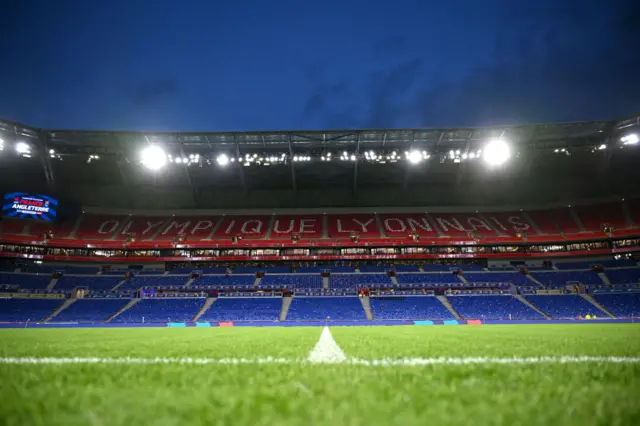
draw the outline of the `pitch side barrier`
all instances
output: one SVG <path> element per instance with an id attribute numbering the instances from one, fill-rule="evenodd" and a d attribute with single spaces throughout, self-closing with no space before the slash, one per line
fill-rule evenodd
<path id="1" fill-rule="evenodd" d="M 640 318 L 622 319 L 575 320 L 571 319 L 561 320 L 408 320 L 364 321 L 285 321 L 281 322 L 275 321 L 245 321 L 211 322 L 131 323 L 0 323 L 0 328 L 10 328 L 14 329 L 23 328 L 146 328 L 182 328 L 239 327 L 321 327 L 328 326 L 332 327 L 355 326 L 443 326 L 466 325 L 515 325 L 522 324 L 526 325 L 539 324 L 585 324 L 624 323 L 640 323 Z"/>

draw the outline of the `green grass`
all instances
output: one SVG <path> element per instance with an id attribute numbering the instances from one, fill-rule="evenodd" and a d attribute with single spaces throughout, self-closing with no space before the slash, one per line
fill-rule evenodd
<path id="1" fill-rule="evenodd" d="M 444 365 L 387 368 L 346 365 L 292 365 L 0 365 L 0 425 L 128 425 L 332 425 L 407 425 L 640 425 L 640 364 Z M 412 357 L 490 357 L 574 355 L 613 356 L 640 356 L 640 326 L 631 324 L 581 325 L 388 327 L 332 327 L 333 336 L 348 356 L 369 359 Z M 99 357 L 279 357 L 303 360 L 318 340 L 321 328 L 191 328 L 183 329 L 34 329 L 0 330 L 0 356 Z"/>

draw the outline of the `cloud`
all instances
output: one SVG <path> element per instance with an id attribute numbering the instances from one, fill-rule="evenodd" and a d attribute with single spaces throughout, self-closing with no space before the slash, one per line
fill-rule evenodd
<path id="1" fill-rule="evenodd" d="M 160 78 L 158 79 L 139 84 L 127 90 L 127 96 L 131 102 L 139 106 L 145 106 L 150 105 L 165 97 L 172 95 L 178 91 L 178 83 L 176 78 Z"/>
<path id="2" fill-rule="evenodd" d="M 424 63 L 418 57 L 399 62 L 387 69 L 381 69 L 362 73 L 361 81 L 349 81 L 345 80 L 329 83 L 319 83 L 307 99 L 303 109 L 307 118 L 319 119 L 321 126 L 333 128 L 373 128 L 392 127 L 396 125 L 398 119 L 406 113 L 406 109 L 410 107 L 408 100 L 412 89 L 418 80 Z"/>

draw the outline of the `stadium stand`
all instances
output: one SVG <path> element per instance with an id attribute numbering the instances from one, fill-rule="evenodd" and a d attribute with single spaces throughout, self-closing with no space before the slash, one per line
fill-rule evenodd
<path id="1" fill-rule="evenodd" d="M 579 317 L 585 317 L 587 314 L 591 315 L 595 314 L 604 318 L 606 314 L 578 295 L 532 295 L 525 298 L 554 319 L 575 319 Z"/>
<path id="2" fill-rule="evenodd" d="M 52 279 L 50 274 L 37 275 L 35 274 L 22 274 L 0 273 L 0 284 L 12 284 L 19 285 L 21 289 L 42 290 L 46 289 Z"/>
<path id="3" fill-rule="evenodd" d="M 590 269 L 594 266 L 602 266 L 607 268 L 630 267 L 638 265 L 634 260 L 630 259 L 622 259 L 620 260 L 605 260 L 583 261 L 561 262 L 556 262 L 555 265 L 557 269 L 563 270 L 586 269 Z"/>
<path id="4" fill-rule="evenodd" d="M 120 323 L 159 322 L 182 322 L 191 321 L 194 316 L 199 312 L 206 299 L 202 298 L 150 298 L 146 299 L 142 299 L 130 308 L 126 310 L 112 320 L 111 322 Z"/>
<path id="5" fill-rule="evenodd" d="M 559 287 L 567 285 L 569 283 L 577 283 L 597 285 L 602 285 L 603 283 L 601 278 L 595 272 L 589 271 L 564 271 L 542 272 L 535 271 L 530 275 L 544 285 L 550 287 Z"/>
<path id="6" fill-rule="evenodd" d="M 230 298 L 225 297 L 217 299 L 199 319 L 200 321 L 275 321 L 279 319 L 282 303 L 282 298 L 278 297 L 269 298 L 265 297 L 261 298 Z"/>
<path id="7" fill-rule="evenodd" d="M 289 274 L 285 275 L 283 274 L 275 275 L 267 274 L 261 280 L 260 285 L 280 285 L 289 287 L 304 288 L 322 288 L 322 277 L 318 274 Z"/>
<path id="8" fill-rule="evenodd" d="M 414 320 L 447 320 L 455 318 L 441 302 L 436 297 L 430 296 L 384 296 L 382 297 L 372 297 L 370 300 L 371 311 L 374 319 L 383 320 L 411 319 Z"/>
<path id="9" fill-rule="evenodd" d="M 38 322 L 44 320 L 64 303 L 64 299 L 30 299 L 13 298 L 9 299 L 0 299 L 0 322 L 27 322 L 25 321 Z"/>
<path id="10" fill-rule="evenodd" d="M 387 284 L 392 285 L 392 282 L 388 275 L 384 274 L 361 274 L 356 273 L 352 274 L 332 274 L 330 280 L 330 288 L 348 288 L 367 287 L 368 285 L 379 284 Z"/>
<path id="11" fill-rule="evenodd" d="M 95 291 L 108 291 L 115 287 L 122 279 L 121 277 L 105 276 L 100 276 L 96 275 L 92 276 L 77 276 L 65 275 L 58 279 L 54 287 L 57 290 L 72 290 L 76 288 L 83 287 Z"/>
<path id="12" fill-rule="evenodd" d="M 455 310 L 465 319 L 496 320 L 510 320 L 543 319 L 544 317 L 528 306 L 510 295 L 499 296 L 446 296 Z"/>
<path id="13" fill-rule="evenodd" d="M 135 290 L 143 287 L 164 286 L 180 286 L 185 285 L 187 281 L 187 277 L 165 275 L 163 276 L 139 276 L 126 280 L 124 284 L 118 289 L 125 290 Z"/>
<path id="14" fill-rule="evenodd" d="M 90 323 L 104 322 L 115 313 L 124 307 L 131 299 L 117 299 L 79 299 L 55 316 L 52 322 L 67 322 Z"/>
<path id="15" fill-rule="evenodd" d="M 640 282 L 640 268 L 628 268 L 626 269 L 616 269 L 606 270 L 605 273 L 609 280 L 613 284 L 619 284 L 636 283 L 636 284 Z"/>
<path id="16" fill-rule="evenodd" d="M 526 275 L 516 271 L 512 272 L 487 272 L 483 273 L 479 272 L 465 273 L 464 278 L 470 283 L 512 283 L 519 286 L 529 286 L 535 283 L 529 279 Z"/>
<path id="17" fill-rule="evenodd" d="M 287 316 L 287 320 L 295 321 L 314 320 L 366 320 L 365 312 L 358 297 L 295 297 L 292 301 Z"/>
<path id="18" fill-rule="evenodd" d="M 461 283 L 462 281 L 459 277 L 451 272 L 447 272 L 443 273 L 432 273 L 402 274 L 397 274 L 396 279 L 399 284 L 424 284 L 428 285 L 432 284 L 453 283 Z"/>
<path id="19" fill-rule="evenodd" d="M 593 295 L 594 299 L 606 309 L 618 318 L 636 318 L 640 317 L 640 293 L 631 293 L 629 294 L 597 294 Z"/>
<path id="20" fill-rule="evenodd" d="M 227 276 L 215 275 L 204 276 L 195 280 L 193 284 L 203 286 L 201 285 L 218 286 L 243 285 L 250 286 L 254 284 L 256 278 L 252 275 L 231 275 Z"/>

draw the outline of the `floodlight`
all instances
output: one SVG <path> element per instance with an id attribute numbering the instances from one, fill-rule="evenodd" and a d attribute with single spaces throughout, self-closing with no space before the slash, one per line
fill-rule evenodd
<path id="1" fill-rule="evenodd" d="M 408 158 L 409 162 L 413 164 L 417 164 L 418 163 L 422 160 L 422 156 L 420 152 L 416 150 L 409 152 Z"/>
<path id="2" fill-rule="evenodd" d="M 639 140 L 640 142 L 640 138 L 637 133 L 633 133 L 621 138 L 621 140 L 624 145 L 633 145 L 638 144 Z"/>
<path id="3" fill-rule="evenodd" d="M 350 158 L 351 161 L 356 161 L 356 156 L 352 154 Z"/>
<path id="4" fill-rule="evenodd" d="M 598 148 L 598 150 L 605 150 L 607 147 L 607 145 L 605 144 L 601 144 Z"/>
<path id="5" fill-rule="evenodd" d="M 216 160 L 219 166 L 226 166 L 230 161 L 229 157 L 225 154 L 221 154 L 217 156 Z"/>
<path id="6" fill-rule="evenodd" d="M 4 149 L 4 142 L 1 138 L 0 140 L 0 151 L 3 151 Z"/>
<path id="7" fill-rule="evenodd" d="M 483 157 L 486 163 L 491 166 L 496 166 L 504 164 L 510 157 L 511 153 L 509 145 L 504 141 L 499 139 L 495 139 L 487 143 L 484 148 Z"/>
<path id="8" fill-rule="evenodd" d="M 165 166 L 167 162 L 167 156 L 164 150 L 160 146 L 154 145 L 149 145 L 141 151 L 141 163 L 146 167 L 151 170 L 158 170 Z M 183 162 L 186 164 L 187 160 L 183 158 Z"/>
<path id="9" fill-rule="evenodd" d="M 17 144 L 16 142 L 15 148 L 17 153 L 22 155 L 27 154 L 29 154 L 31 150 L 30 146 L 27 143 L 23 142 L 18 142 Z"/>

